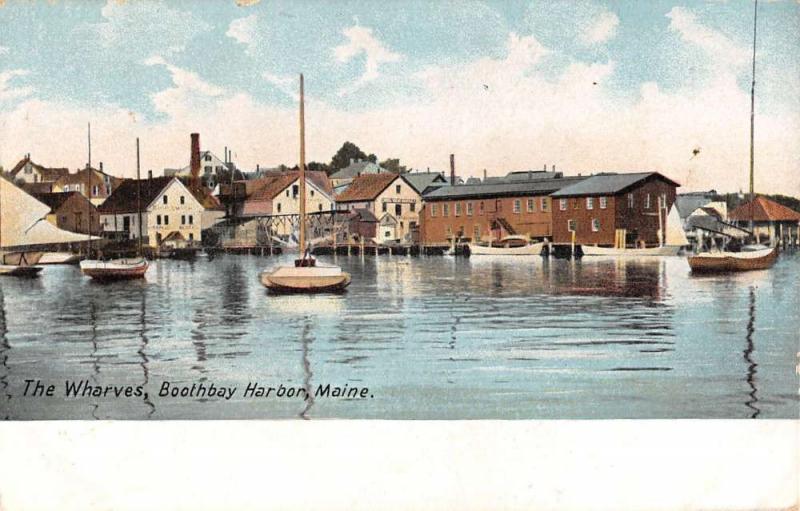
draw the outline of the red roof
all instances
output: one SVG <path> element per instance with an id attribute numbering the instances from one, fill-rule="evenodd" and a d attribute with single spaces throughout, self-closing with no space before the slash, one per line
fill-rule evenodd
<path id="1" fill-rule="evenodd" d="M 336 202 L 372 201 L 379 196 L 394 180 L 400 177 L 400 174 L 388 173 L 381 173 L 379 174 L 365 174 L 355 177 L 347 189 L 336 197 Z"/>
<path id="2" fill-rule="evenodd" d="M 800 213 L 762 196 L 757 196 L 753 202 L 752 208 L 753 221 L 800 221 Z M 730 220 L 745 221 L 749 221 L 751 217 L 751 201 L 748 201 L 733 210 L 729 215 Z"/>
<path id="3" fill-rule="evenodd" d="M 266 173 L 264 177 L 252 180 L 246 182 L 247 196 L 247 200 L 263 201 L 272 199 L 279 193 L 299 178 L 299 171 L 284 172 Z M 306 179 L 328 195 L 332 195 L 332 187 L 330 181 L 325 173 L 320 171 L 306 171 Z"/>

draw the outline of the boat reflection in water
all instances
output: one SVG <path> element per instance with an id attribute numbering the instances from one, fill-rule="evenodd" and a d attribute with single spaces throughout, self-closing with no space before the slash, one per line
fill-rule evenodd
<path id="1" fill-rule="evenodd" d="M 749 398 L 744 404 L 752 411 L 750 418 L 757 418 L 761 411 L 759 407 L 756 406 L 758 402 L 756 383 L 757 365 L 753 359 L 754 346 L 753 335 L 755 331 L 755 314 L 756 304 L 755 289 L 751 287 L 749 293 L 748 321 L 746 329 L 746 346 L 742 356 L 748 365 L 747 370 L 746 381 L 750 389 L 748 394 Z"/>

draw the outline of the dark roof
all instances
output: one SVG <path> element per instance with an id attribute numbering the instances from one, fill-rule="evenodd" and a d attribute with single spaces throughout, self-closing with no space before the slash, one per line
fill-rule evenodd
<path id="1" fill-rule="evenodd" d="M 562 172 L 551 172 L 540 170 L 535 171 L 531 170 L 526 171 L 514 171 L 507 174 L 504 179 L 508 181 L 542 179 L 551 179 L 564 177 Z"/>
<path id="2" fill-rule="evenodd" d="M 594 195 L 611 195 L 619 193 L 642 181 L 655 177 L 663 180 L 676 186 L 679 186 L 679 184 L 657 172 L 638 172 L 636 173 L 604 173 L 591 175 L 586 179 L 567 187 L 565 187 L 552 194 L 553 197 L 585 196 Z"/>
<path id="3" fill-rule="evenodd" d="M 585 177 L 565 177 L 553 179 L 536 179 L 525 181 L 495 181 L 480 184 L 448 186 L 439 188 L 424 195 L 425 200 L 444 200 L 462 198 L 493 197 L 506 196 L 533 195 L 547 195 L 564 187 L 572 185 L 586 179 Z"/>
<path id="4" fill-rule="evenodd" d="M 377 223 L 378 219 L 370 210 L 362 208 L 358 208 L 353 210 L 352 211 L 352 216 L 357 218 L 359 221 L 366 222 L 373 222 Z"/>
<path id="5" fill-rule="evenodd" d="M 795 222 L 800 221 L 800 213 L 762 196 L 758 196 L 753 200 L 739 206 L 729 213 L 729 219 L 739 221 L 750 220 L 751 216 L 751 202 L 752 202 L 752 215 L 754 221 L 786 221 Z"/>
<path id="6" fill-rule="evenodd" d="M 29 194 L 44 193 L 51 193 L 53 188 L 54 182 L 39 182 L 35 183 L 21 183 L 19 186 Z"/>
<path id="7" fill-rule="evenodd" d="M 54 212 L 62 206 L 71 196 L 76 195 L 83 197 L 79 192 L 73 191 L 71 192 L 47 193 L 34 193 L 32 194 L 36 199 L 50 207 L 52 213 Z"/>
<path id="8" fill-rule="evenodd" d="M 439 172 L 412 172 L 403 174 L 404 179 L 419 193 L 421 194 L 430 186 L 436 186 L 437 182 L 440 185 L 446 185 L 448 182 Z"/>
<path id="9" fill-rule="evenodd" d="M 378 174 L 364 174 L 355 178 L 347 189 L 336 198 L 337 202 L 369 201 L 373 200 L 398 178 L 403 179 L 402 175 L 391 173 L 382 173 Z"/>
<path id="10" fill-rule="evenodd" d="M 137 211 L 137 183 L 141 183 L 141 205 L 143 212 L 149 206 L 169 183 L 178 178 L 176 177 L 155 177 L 141 180 L 131 179 L 124 180 L 112 193 L 98 209 L 102 213 L 128 213 Z"/>
<path id="11" fill-rule="evenodd" d="M 678 211 L 680 218 L 684 219 L 690 216 L 697 209 L 713 201 L 712 199 L 708 194 L 693 193 L 688 194 L 679 194 L 676 198 L 675 205 Z"/>
<path id="12" fill-rule="evenodd" d="M 353 162 L 346 167 L 341 169 L 330 176 L 333 179 L 348 179 L 356 177 L 362 174 L 366 168 L 372 165 L 378 166 L 378 172 L 369 172 L 372 173 L 386 173 L 388 171 L 377 164 L 367 160 L 363 160 L 361 161 Z"/>
<path id="13" fill-rule="evenodd" d="M 68 168 L 51 168 L 45 167 L 32 161 L 29 157 L 25 157 L 16 164 L 9 172 L 10 175 L 15 176 L 26 164 L 30 163 L 33 168 L 37 169 L 46 181 L 54 181 L 60 177 L 68 174 Z"/>
<path id="14" fill-rule="evenodd" d="M 192 186 L 191 181 L 191 177 L 182 177 L 184 178 L 179 178 L 181 181 L 200 204 L 207 210 L 223 210 L 225 209 L 217 198 L 213 195 L 211 190 L 207 187 L 203 185 L 196 186 Z"/>
<path id="15" fill-rule="evenodd" d="M 687 218 L 687 229 L 699 229 L 735 238 L 743 239 L 749 235 L 749 231 L 745 230 L 728 223 L 723 222 L 712 216 L 700 215 L 694 215 Z"/>

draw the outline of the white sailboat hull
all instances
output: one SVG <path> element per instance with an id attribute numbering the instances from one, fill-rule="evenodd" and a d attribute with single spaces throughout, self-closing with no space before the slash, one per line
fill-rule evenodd
<path id="1" fill-rule="evenodd" d="M 97 280 L 123 280 L 128 279 L 143 278 L 148 268 L 148 262 L 142 258 L 134 259 L 117 259 L 105 261 L 95 260 L 85 260 L 80 263 L 80 267 L 83 274 L 88 276 Z"/>
<path id="2" fill-rule="evenodd" d="M 583 256 L 631 256 L 635 257 L 642 256 L 677 256 L 681 246 L 667 246 L 661 247 L 624 249 L 604 247 L 600 247 L 588 245 L 582 245 Z"/>
<path id="3" fill-rule="evenodd" d="M 73 254 L 69 252 L 45 252 L 42 256 L 37 264 L 71 264 L 79 261 L 80 256 Z"/>
<path id="4" fill-rule="evenodd" d="M 480 255 L 486 255 L 519 256 L 540 256 L 545 243 L 534 243 L 519 247 L 494 247 L 475 244 L 469 244 L 470 256 Z"/>

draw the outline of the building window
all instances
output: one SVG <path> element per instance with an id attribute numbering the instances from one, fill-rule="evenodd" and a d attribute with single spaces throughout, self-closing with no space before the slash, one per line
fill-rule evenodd
<path id="1" fill-rule="evenodd" d="M 467 206 L 466 211 L 467 216 L 473 216 L 473 203 L 471 202 L 467 202 Z"/>
<path id="2" fill-rule="evenodd" d="M 164 224 L 167 225 L 169 224 L 169 217 L 170 216 L 166 215 L 164 217 Z"/>
<path id="3" fill-rule="evenodd" d="M 322 211 L 323 207 L 321 203 L 319 204 L 318 205 L 318 211 Z"/>
<path id="4" fill-rule="evenodd" d="M 194 240 L 193 233 L 189 233 L 189 241 L 193 241 Z"/>
<path id="5" fill-rule="evenodd" d="M 650 193 L 646 194 L 645 199 L 644 208 L 646 209 L 650 209 Z"/>
<path id="6" fill-rule="evenodd" d="M 455 216 L 461 216 L 462 212 L 462 204 L 459 202 L 455 204 Z"/>
<path id="7" fill-rule="evenodd" d="M 156 219 L 157 221 L 157 225 L 161 225 L 162 221 L 162 219 L 161 215 L 157 215 Z"/>
<path id="8" fill-rule="evenodd" d="M 473 240 L 476 241 L 480 240 L 480 227 L 479 225 L 475 225 L 474 228 L 473 236 Z"/>
<path id="9" fill-rule="evenodd" d="M 92 194 L 93 196 L 97 196 L 99 192 L 99 187 L 96 185 L 95 184 L 92 188 Z"/>
<path id="10" fill-rule="evenodd" d="M 628 209 L 629 208 L 633 208 L 634 206 L 634 195 L 633 193 L 629 193 L 627 196 Z"/>
<path id="11" fill-rule="evenodd" d="M 549 203 L 548 198 L 544 197 L 541 200 L 541 211 L 544 212 L 548 212 L 549 210 Z"/>
<path id="12" fill-rule="evenodd" d="M 291 196 L 290 195 L 290 190 L 287 188 L 285 195 L 287 197 Z"/>
<path id="13" fill-rule="evenodd" d="M 185 204 L 185 198 L 182 194 L 180 197 L 180 204 Z"/>
<path id="14" fill-rule="evenodd" d="M 665 193 L 662 193 L 661 196 L 661 203 L 658 207 L 666 209 L 667 207 L 667 197 Z"/>
<path id="15" fill-rule="evenodd" d="M 400 204 L 396 204 L 395 207 L 395 215 L 399 217 L 400 216 L 402 215 L 402 205 Z"/>
<path id="16" fill-rule="evenodd" d="M 599 219 L 594 218 L 592 221 L 591 228 L 592 226 L 592 232 L 599 232 L 600 230 L 600 223 Z"/>
<path id="17" fill-rule="evenodd" d="M 446 228 L 446 233 L 448 237 L 452 235 L 452 231 L 451 226 L 448 225 Z"/>
<path id="18" fill-rule="evenodd" d="M 390 238 L 391 236 L 391 232 L 389 231 L 385 231 L 384 237 L 386 238 Z"/>
<path id="19" fill-rule="evenodd" d="M 593 197 L 587 197 L 586 200 L 586 209 L 588 210 L 592 210 L 594 206 L 594 204 Z"/>
<path id="20" fill-rule="evenodd" d="M 210 155 L 208 154 L 207 154 L 204 156 L 204 160 L 207 161 L 211 161 L 212 159 Z"/>
<path id="21" fill-rule="evenodd" d="M 607 197 L 600 197 L 599 201 L 600 209 L 606 209 L 607 207 Z"/>
<path id="22" fill-rule="evenodd" d="M 277 203 L 277 212 L 280 213 L 281 213 L 281 203 Z"/>
<path id="23" fill-rule="evenodd" d="M 185 225 L 186 221 L 186 219 L 185 215 L 181 215 L 181 225 Z"/>
<path id="24" fill-rule="evenodd" d="M 483 201 L 482 200 L 479 204 L 479 215 L 483 215 L 485 210 L 485 206 Z"/>
<path id="25" fill-rule="evenodd" d="M 292 188 L 292 197 L 295 198 L 299 195 L 299 185 L 293 185 Z"/>
<path id="26" fill-rule="evenodd" d="M 560 199 L 559 202 L 559 208 L 561 211 L 565 211 L 567 208 L 568 203 L 567 199 Z"/>
<path id="27" fill-rule="evenodd" d="M 395 187 L 395 191 L 398 195 L 399 194 L 401 193 L 401 185 L 396 185 Z"/>
<path id="28" fill-rule="evenodd" d="M 314 190 L 312 190 L 314 189 L 310 190 L 310 196 L 313 197 L 314 197 Z"/>
<path id="29" fill-rule="evenodd" d="M 436 217 L 437 215 L 437 205 L 435 204 L 431 204 L 430 216 L 432 217 Z"/>
<path id="30" fill-rule="evenodd" d="M 163 204 L 168 204 L 168 196 L 166 195 L 164 195 L 162 201 L 163 199 Z"/>
<path id="31" fill-rule="evenodd" d="M 416 202 L 412 202 L 410 205 L 410 210 L 411 212 L 415 212 L 416 210 Z"/>
<path id="32" fill-rule="evenodd" d="M 448 217 L 449 215 L 449 204 L 445 203 L 444 205 L 443 203 L 443 215 L 444 217 Z"/>
<path id="33" fill-rule="evenodd" d="M 569 232 L 575 232 L 576 230 L 576 221 L 573 219 L 569 219 L 567 222 L 567 228 Z"/>
<path id="34" fill-rule="evenodd" d="M 385 212 L 387 211 L 387 204 L 385 201 L 382 205 L 382 211 Z"/>
<path id="35" fill-rule="evenodd" d="M 535 200 L 533 199 L 527 199 L 527 210 L 529 213 L 534 212 L 535 208 Z"/>
<path id="36" fill-rule="evenodd" d="M 516 213 L 520 213 L 521 211 L 521 200 L 519 199 L 515 199 L 513 205 L 513 212 Z"/>
<path id="37" fill-rule="evenodd" d="M 188 218 L 188 223 L 191 225 L 193 225 L 193 215 L 189 215 Z"/>
<path id="38" fill-rule="evenodd" d="M 212 171 L 212 167 L 210 166 L 205 166 L 204 168 L 204 172 L 207 174 L 211 173 Z"/>

